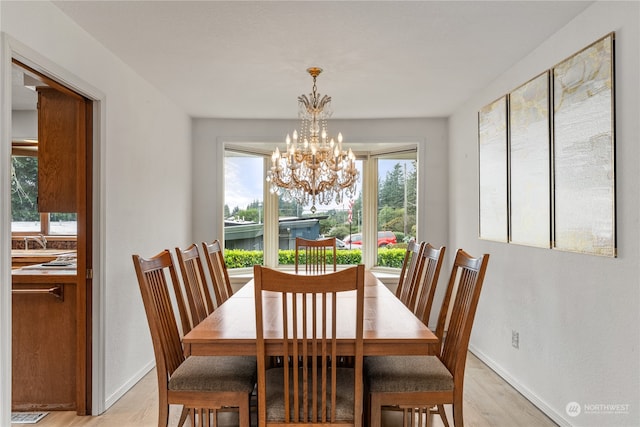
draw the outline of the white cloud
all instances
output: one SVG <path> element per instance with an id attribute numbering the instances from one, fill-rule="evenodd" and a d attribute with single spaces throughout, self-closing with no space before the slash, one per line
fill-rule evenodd
<path id="1" fill-rule="evenodd" d="M 263 171 L 263 159 L 258 157 L 227 157 L 225 160 L 225 203 L 232 211 L 236 206 L 243 210 L 253 201 L 263 199 L 264 174 Z"/>

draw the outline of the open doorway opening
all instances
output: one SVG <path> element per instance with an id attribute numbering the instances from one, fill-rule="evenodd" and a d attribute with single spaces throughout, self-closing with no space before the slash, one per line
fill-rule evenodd
<path id="1" fill-rule="evenodd" d="M 12 65 L 11 235 L 12 281 L 12 411 L 55 410 L 74 410 L 80 415 L 91 414 L 92 272 L 92 162 L 93 102 L 50 78 L 15 60 Z"/>

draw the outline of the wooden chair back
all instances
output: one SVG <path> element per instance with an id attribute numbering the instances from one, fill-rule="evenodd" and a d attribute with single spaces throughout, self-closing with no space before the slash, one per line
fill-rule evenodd
<path id="1" fill-rule="evenodd" d="M 167 401 L 168 380 L 173 373 L 181 364 L 185 360 L 180 336 L 169 292 L 169 285 L 167 281 L 167 273 L 174 284 L 174 292 L 177 285 L 176 299 L 181 300 L 182 298 L 178 283 L 178 279 L 170 252 L 165 250 L 151 258 L 146 259 L 136 255 L 132 256 L 135 269 L 150 330 L 153 344 L 161 403 Z M 178 302 L 178 307 L 184 307 L 184 300 Z M 183 317 L 182 311 L 179 316 Z M 186 318 L 186 307 L 184 315 Z"/>
<path id="2" fill-rule="evenodd" d="M 219 240 L 215 240 L 211 243 L 202 242 L 202 247 L 205 254 L 208 268 L 212 282 L 216 299 L 216 305 L 219 306 L 232 296 L 233 292 L 224 258 L 223 248 Z"/>
<path id="3" fill-rule="evenodd" d="M 186 297 L 188 304 L 192 328 L 198 324 L 214 311 L 214 307 L 213 302 L 198 249 L 197 244 L 191 244 L 189 247 L 183 250 L 177 246 L 175 249 L 182 276 Z"/>
<path id="4" fill-rule="evenodd" d="M 428 243 L 426 243 L 421 255 L 423 260 L 420 262 L 421 270 L 418 275 L 420 278 L 419 291 L 416 292 L 417 298 L 414 314 L 423 321 L 424 324 L 428 326 L 431 311 L 442 264 L 446 248 L 444 247 L 437 248 Z"/>
<path id="5" fill-rule="evenodd" d="M 469 340 L 489 258 L 489 254 L 485 254 L 481 257 L 474 258 L 463 250 L 459 249 L 456 254 L 449 281 L 439 315 L 438 323 L 436 329 L 436 334 L 442 341 L 447 320 L 449 305 L 455 289 L 455 294 L 446 336 L 441 353 L 440 358 L 443 363 L 453 375 L 456 386 L 462 387 L 463 378 Z"/>
<path id="6" fill-rule="evenodd" d="M 364 265 L 359 265 L 338 272 L 321 275 L 299 276 L 256 265 L 254 269 L 258 376 L 258 419 L 261 427 L 276 424 L 300 425 L 335 424 L 360 426 L 362 421 L 362 392 L 364 277 Z M 343 351 L 354 357 L 354 368 L 339 368 L 338 361 L 343 354 L 338 349 L 337 333 L 340 315 L 354 326 L 354 346 Z M 274 356 L 274 352 L 281 357 L 284 367 L 268 369 L 268 356 Z M 348 410 L 350 419 L 342 419 L 337 413 L 346 402 L 353 404 Z M 338 308 L 338 294 L 355 290 L 355 298 L 345 297 Z M 354 380 L 353 384 L 344 384 L 346 377 Z M 276 383 L 280 384 L 278 392 L 273 382 L 274 374 Z M 273 350 L 267 355 L 267 344 Z M 345 398 L 345 388 L 351 400 Z M 281 416 L 273 416 L 274 410 Z"/>
<path id="7" fill-rule="evenodd" d="M 420 263 L 422 259 L 422 253 L 424 246 L 424 242 L 418 243 L 412 240 L 408 244 L 404 259 L 399 281 L 396 291 L 396 296 L 408 307 L 413 311 L 414 307 L 410 304 L 415 301 L 414 295 L 416 290 L 416 284 L 419 278 L 418 274 L 420 270 Z"/>
<path id="8" fill-rule="evenodd" d="M 188 318 L 172 257 L 167 249 L 153 257 L 146 259 L 136 255 L 132 256 L 135 269 L 152 338 L 155 358 L 159 397 L 158 402 L 158 426 L 168 426 L 170 405 L 182 405 L 182 411 L 178 423 L 181 427 L 188 417 L 193 427 L 217 425 L 217 411 L 238 408 L 240 427 L 250 427 L 250 397 L 255 385 L 255 362 L 252 358 L 234 357 L 208 357 L 192 356 L 185 358 L 176 320 L 169 292 L 168 275 L 173 283 L 181 318 Z"/>
<path id="9" fill-rule="evenodd" d="M 336 238 L 332 237 L 318 240 L 313 240 L 297 237 L 295 249 L 295 272 L 299 273 L 299 264 L 304 264 L 306 274 L 326 274 L 328 265 L 334 265 L 331 271 L 336 272 Z"/>

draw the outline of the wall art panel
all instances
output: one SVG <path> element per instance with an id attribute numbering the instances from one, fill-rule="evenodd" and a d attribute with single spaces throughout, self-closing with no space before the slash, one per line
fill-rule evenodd
<path id="1" fill-rule="evenodd" d="M 510 136 L 509 141 L 510 169 L 510 242 L 524 245 L 550 248 L 551 244 L 550 148 L 549 83 L 549 72 L 546 72 L 511 92 L 509 96 L 509 110 Z"/>
<path id="2" fill-rule="evenodd" d="M 481 109 L 479 113 L 479 175 L 480 189 L 479 200 L 480 204 L 479 235 L 483 239 L 508 242 L 507 189 L 507 108 L 506 95 Z"/>
<path id="3" fill-rule="evenodd" d="M 615 199 L 614 100 L 613 55 L 613 33 L 564 61 L 553 68 L 553 95 L 554 115 L 553 119 L 554 145 L 554 249 L 608 256 L 616 256 Z"/>

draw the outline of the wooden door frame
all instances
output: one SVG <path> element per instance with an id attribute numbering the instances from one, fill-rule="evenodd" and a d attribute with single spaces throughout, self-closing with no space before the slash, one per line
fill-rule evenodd
<path id="1" fill-rule="evenodd" d="M 76 195 L 73 201 L 77 216 L 76 250 L 77 258 L 76 285 L 75 289 L 76 295 L 75 358 L 76 362 L 75 377 L 75 408 L 78 415 L 86 415 L 91 413 L 91 353 L 92 331 L 91 327 L 92 287 L 91 228 L 92 196 L 91 192 L 92 168 L 89 159 L 92 152 L 92 102 L 88 99 L 18 60 L 13 57 L 12 62 L 33 77 L 41 82 L 56 93 L 62 93 L 64 98 L 77 103 L 78 109 L 74 108 L 77 126 L 75 152 L 75 161 L 77 165 L 74 179 L 77 183 L 75 190 L 70 196 Z M 42 136 L 41 131 L 45 131 L 39 117 L 38 122 L 39 140 Z M 39 96 L 38 117 L 41 115 L 44 104 Z"/>
<path id="2" fill-rule="evenodd" d="M 75 331 L 75 395 L 73 402 L 78 415 L 86 415 L 91 413 L 91 352 L 92 332 L 91 325 L 92 289 L 91 220 L 92 206 L 91 202 L 92 162 L 92 101 L 59 83 L 16 59 L 11 62 L 30 76 L 41 82 L 46 88 L 38 89 L 38 134 L 39 144 L 44 144 L 44 138 L 48 133 L 45 123 L 51 123 L 50 119 L 42 121 L 43 117 L 69 117 L 74 141 L 69 161 L 76 165 L 76 169 L 65 179 L 77 184 L 71 193 L 61 193 L 54 189 L 54 194 L 65 200 L 65 204 L 60 205 L 56 199 L 49 197 L 44 212 L 77 212 L 76 250 L 77 256 L 76 286 L 72 287 L 75 291 L 75 316 L 76 320 Z M 60 115 L 56 108 L 68 105 L 67 113 Z M 43 194 L 40 194 L 38 206 L 44 205 Z M 52 105 L 52 109 L 43 110 L 48 105 Z M 38 179 L 43 178 L 39 170 Z M 39 157 L 45 153 L 39 150 Z M 42 102 L 50 98 L 52 102 Z M 31 402 L 35 403 L 51 403 L 49 402 Z M 46 178 L 52 177 L 50 172 Z"/>
<path id="3" fill-rule="evenodd" d="M 87 204 L 87 229 L 93 230 L 87 236 L 86 253 L 92 263 L 92 283 L 86 295 L 87 307 L 92 308 L 82 317 L 87 320 L 83 328 L 91 338 L 91 344 L 86 350 L 84 368 L 86 378 L 90 379 L 85 385 L 83 392 L 86 396 L 83 407 L 88 414 L 97 415 L 105 411 L 104 382 L 105 363 L 104 346 L 104 288 L 99 284 L 104 283 L 104 274 L 101 268 L 104 255 L 102 232 L 99 215 L 104 185 L 101 164 L 104 158 L 102 142 L 105 134 L 104 125 L 105 121 L 103 105 L 106 95 L 80 78 L 45 58 L 5 33 L 0 33 L 0 91 L 2 95 L 0 103 L 0 163 L 9 164 L 11 153 L 11 66 L 13 59 L 87 98 L 86 109 L 91 112 L 93 119 L 87 128 L 87 137 L 92 141 L 91 148 L 86 154 L 88 169 L 93 172 L 93 177 L 87 183 L 87 190 L 93 193 Z M 0 374 L 5 380 L 0 387 L 0 425 L 10 424 L 11 408 L 11 286 L 2 285 L 0 289 Z M 10 190 L 10 181 L 0 180 L 1 191 L 0 230 L 0 282 L 11 284 L 11 233 Z M 3 177 L 8 175 L 0 165 L 0 173 Z"/>

